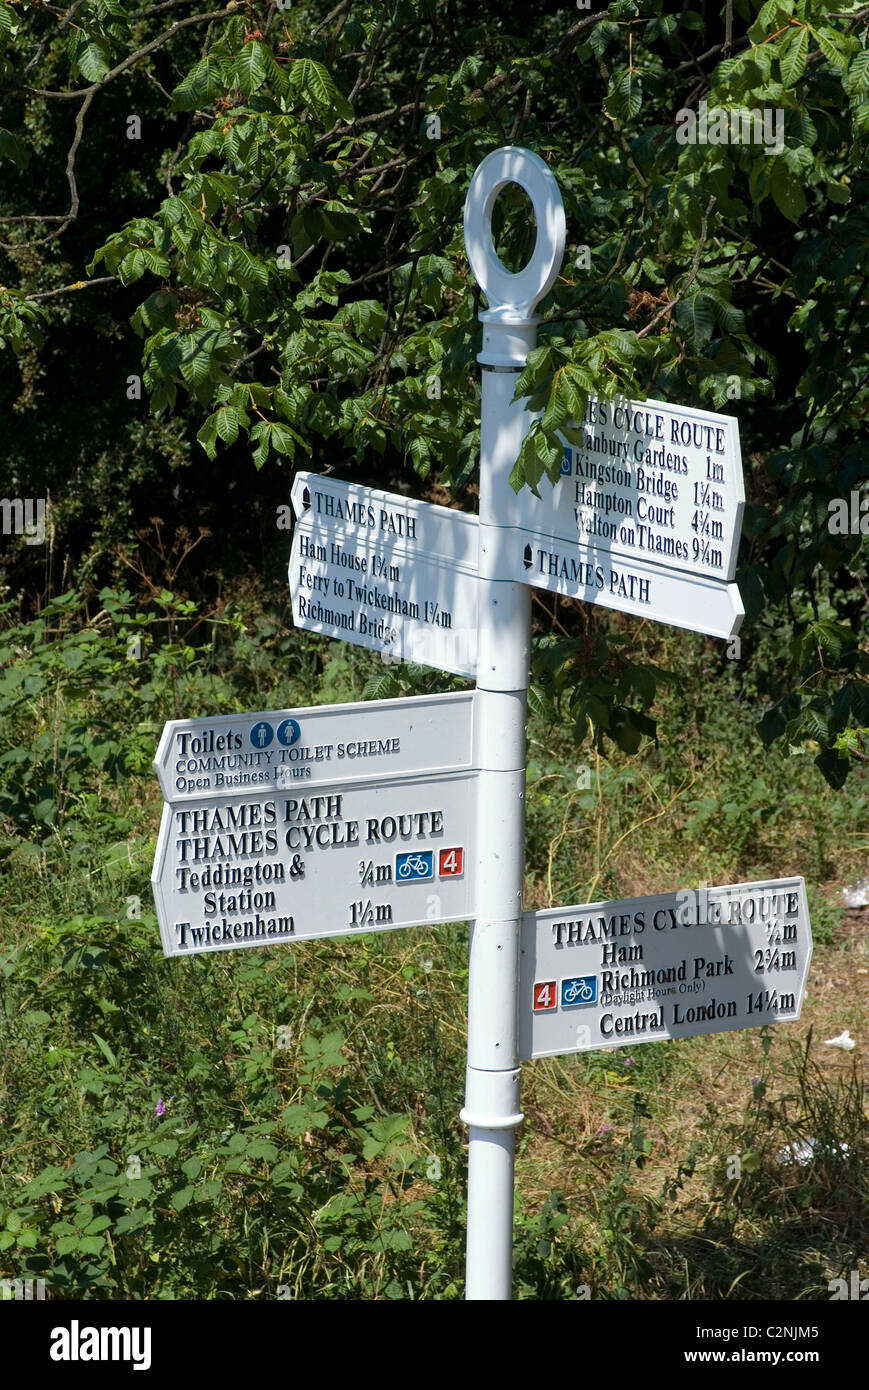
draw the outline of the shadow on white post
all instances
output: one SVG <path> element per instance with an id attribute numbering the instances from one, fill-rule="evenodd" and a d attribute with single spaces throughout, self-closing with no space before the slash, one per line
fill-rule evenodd
<path id="1" fill-rule="evenodd" d="M 505 488 L 531 421 L 524 401 L 512 402 L 516 379 L 536 341 L 535 307 L 554 283 L 564 255 L 565 213 L 556 179 L 539 156 L 519 147 L 506 147 L 490 153 L 475 170 L 463 211 L 465 244 L 470 267 L 490 307 L 479 315 L 483 328 L 480 487 L 479 493 L 480 583 L 476 722 L 480 756 L 477 833 L 477 912 L 470 949 L 466 1099 L 460 1117 L 469 1127 L 466 1299 L 508 1300 L 511 1296 L 515 1130 L 522 1121 L 517 1040 L 518 962 L 524 863 L 525 781 L 525 725 L 530 649 L 530 590 L 525 584 L 492 579 L 498 547 L 510 538 L 494 521 L 493 498 Z M 510 182 L 522 186 L 532 202 L 538 232 L 530 262 L 519 273 L 509 273 L 496 254 L 492 234 L 492 210 L 500 191 Z"/>

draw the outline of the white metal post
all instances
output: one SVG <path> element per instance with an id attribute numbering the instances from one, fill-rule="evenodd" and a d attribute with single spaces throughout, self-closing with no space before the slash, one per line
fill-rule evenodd
<path id="1" fill-rule="evenodd" d="M 494 522 L 493 498 L 505 487 L 531 420 L 522 401 L 512 402 L 516 378 L 537 338 L 534 307 L 553 284 L 562 260 L 565 234 L 564 212 L 556 180 L 541 159 L 527 150 L 508 146 L 485 157 L 473 176 L 465 205 L 464 224 L 467 258 L 490 307 L 479 316 L 484 326 L 482 388 L 479 520 L 480 551 L 477 714 L 480 761 L 477 824 L 477 912 L 470 947 L 466 1097 L 461 1117 L 469 1127 L 466 1298 L 508 1300 L 511 1296 L 515 1128 L 522 1122 L 518 1054 L 518 962 L 524 864 L 525 728 L 530 636 L 530 589 L 521 583 L 492 579 L 499 546 L 509 541 L 505 529 Z M 491 213 L 500 190 L 511 181 L 520 184 L 532 199 L 537 225 L 537 239 L 530 263 L 517 275 L 506 271 L 493 248 Z"/>

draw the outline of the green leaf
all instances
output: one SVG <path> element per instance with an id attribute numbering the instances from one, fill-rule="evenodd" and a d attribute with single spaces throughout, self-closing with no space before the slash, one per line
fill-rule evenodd
<path id="1" fill-rule="evenodd" d="M 830 737 L 830 727 L 828 717 L 829 709 L 824 707 L 826 702 L 814 700 L 810 706 L 803 710 L 796 724 L 795 734 L 802 739 L 809 739 L 819 742 L 826 742 Z"/>
<path id="2" fill-rule="evenodd" d="M 207 418 L 197 434 L 197 440 L 201 445 L 209 458 L 214 461 L 217 451 L 216 445 L 217 433 L 217 416 L 219 412 L 215 412 Z"/>
<path id="3" fill-rule="evenodd" d="M 631 716 L 631 710 L 625 710 L 620 717 L 615 718 L 611 723 L 611 734 L 618 747 L 626 753 L 633 754 L 638 751 L 642 738 L 642 732 L 638 725 Z"/>
<path id="4" fill-rule="evenodd" d="M 423 436 L 418 436 L 410 440 L 407 451 L 415 471 L 420 478 L 427 478 L 431 470 L 431 454 L 427 439 Z"/>
<path id="5" fill-rule="evenodd" d="M 557 711 L 550 697 L 541 686 L 533 684 L 529 687 L 527 696 L 529 708 L 535 716 L 544 720 L 550 724 L 555 724 L 557 719 Z"/>
<path id="6" fill-rule="evenodd" d="M 93 1207 L 89 1204 L 85 1204 L 78 1207 L 75 1213 L 73 1220 L 74 1226 L 80 1230 L 84 1230 L 90 1224 L 93 1219 Z"/>
<path id="7" fill-rule="evenodd" d="M 397 1252 L 410 1250 L 413 1244 L 409 1232 L 402 1230 L 388 1230 L 382 1229 L 370 1239 L 369 1249 L 377 1253 L 391 1251 Z"/>
<path id="8" fill-rule="evenodd" d="M 99 82 L 105 77 L 111 66 L 109 55 L 105 45 L 85 38 L 78 41 L 74 50 L 74 62 L 80 73 L 87 81 L 92 83 Z"/>
<path id="9" fill-rule="evenodd" d="M 207 56 L 194 66 L 172 93 L 173 106 L 177 110 L 193 110 L 208 105 L 212 98 L 222 91 L 226 83 L 226 79 L 223 64 L 220 60 L 211 56 Z"/>
<path id="10" fill-rule="evenodd" d="M 331 109 L 347 121 L 353 120 L 354 114 L 353 110 L 346 98 L 341 94 L 329 72 L 321 63 L 309 58 L 299 58 L 293 63 L 290 73 L 290 79 L 293 89 L 303 95 L 311 104 Z"/>
<path id="11" fill-rule="evenodd" d="M 105 1237 L 101 1235 L 93 1236 L 85 1235 L 78 1240 L 77 1245 L 78 1251 L 83 1254 L 97 1255 L 101 1253 L 105 1244 Z M 59 1248 L 60 1242 L 57 1243 Z"/>
<path id="12" fill-rule="evenodd" d="M 307 1131 L 311 1129 L 324 1128 L 328 1123 L 328 1115 L 325 1111 L 308 1109 L 307 1105 L 293 1104 L 286 1107 L 282 1114 L 282 1122 L 289 1135 L 294 1138 L 299 1138 Z"/>
<path id="13" fill-rule="evenodd" d="M 801 107 L 797 110 L 790 112 L 790 133 L 792 138 L 807 146 L 811 146 L 815 144 L 818 138 L 818 133 L 816 125 L 807 111 Z"/>
<path id="14" fill-rule="evenodd" d="M 193 389 L 200 387 L 207 381 L 211 374 L 212 360 L 209 346 L 213 341 L 213 334 L 187 334 L 181 339 L 183 355 L 179 367 L 182 376 Z"/>
<path id="15" fill-rule="evenodd" d="M 118 1065 L 117 1060 L 109 1046 L 103 1038 L 94 1032 L 93 1036 L 100 1050 L 112 1067 L 117 1068 Z"/>
<path id="16" fill-rule="evenodd" d="M 142 1177 L 138 1179 L 132 1179 L 121 1186 L 118 1194 L 123 1200 L 136 1201 L 149 1197 L 152 1191 L 152 1184 L 150 1179 Z"/>
<path id="17" fill-rule="evenodd" d="M 299 1171 L 297 1158 L 283 1159 L 271 1169 L 270 1176 L 271 1181 L 276 1184 L 281 1183 L 288 1177 L 295 1177 Z"/>
<path id="18" fill-rule="evenodd" d="M 676 321 L 686 334 L 695 350 L 701 350 L 711 339 L 715 323 L 715 311 L 712 301 L 701 292 L 697 292 L 691 297 L 680 301 L 676 308 Z"/>
<path id="19" fill-rule="evenodd" d="M 847 780 L 851 766 L 851 760 L 847 757 L 841 758 L 835 749 L 824 749 L 815 759 L 815 764 L 819 769 L 827 782 L 834 790 L 841 790 Z"/>
<path id="20" fill-rule="evenodd" d="M 858 53 L 852 60 L 848 69 L 846 85 L 849 92 L 869 92 L 869 47 Z"/>
<path id="21" fill-rule="evenodd" d="M 172 1194 L 170 1201 L 173 1208 L 179 1213 L 185 1209 L 194 1196 L 194 1188 L 188 1185 Z"/>
<path id="22" fill-rule="evenodd" d="M 571 413 L 567 395 L 563 388 L 563 383 L 557 378 L 542 418 L 542 429 L 547 432 L 559 429 L 567 423 Z"/>
<path id="23" fill-rule="evenodd" d="M 601 57 L 610 41 L 619 37 L 621 32 L 617 24 L 607 21 L 603 21 L 595 26 L 591 34 L 589 42 L 595 56 Z"/>
<path id="24" fill-rule="evenodd" d="M 255 257 L 242 245 L 238 243 L 231 243 L 232 261 L 233 267 L 244 288 L 258 286 L 265 289 L 268 284 L 268 269 L 262 261 Z"/>
<path id="25" fill-rule="evenodd" d="M 827 61 L 834 67 L 841 67 L 847 63 L 848 49 L 844 44 L 841 36 L 837 35 L 833 38 L 835 31 L 828 27 L 818 29 L 813 27 L 811 32 Z"/>
<path id="26" fill-rule="evenodd" d="M 262 86 L 274 61 L 270 49 L 261 41 L 251 41 L 246 44 L 236 60 L 234 68 L 235 82 L 244 95 L 250 96 Z"/>
<path id="27" fill-rule="evenodd" d="M 213 1202 L 221 1192 L 222 1186 L 222 1179 L 215 1179 L 201 1183 L 197 1188 L 195 1194 L 195 1200 L 200 1201 Z"/>
<path id="28" fill-rule="evenodd" d="M 773 161 L 773 166 L 770 173 L 770 185 L 773 198 L 780 211 L 792 222 L 797 223 L 806 211 L 806 201 L 803 182 L 792 174 L 783 159 L 776 157 Z"/>
<path id="29" fill-rule="evenodd" d="M 786 88 L 795 85 L 805 71 L 809 40 L 809 31 L 807 27 L 801 27 L 797 30 L 792 30 L 786 45 L 780 55 L 780 64 L 783 83 Z"/>
<path id="30" fill-rule="evenodd" d="M 258 443 L 254 453 L 254 461 L 257 467 L 261 467 L 267 457 L 270 444 L 278 452 L 294 457 L 297 442 L 303 442 L 289 426 L 275 422 L 259 421 L 250 432 L 250 439 Z"/>
<path id="31" fill-rule="evenodd" d="M 142 249 L 136 248 L 123 257 L 118 268 L 117 273 L 123 284 L 130 284 L 141 278 L 148 266 Z"/>
<path id="32" fill-rule="evenodd" d="M 56 1166 L 52 1165 L 47 1167 L 38 1174 L 23 1188 L 23 1192 L 26 1197 L 33 1199 L 49 1194 L 64 1191 L 69 1185 L 66 1179 L 66 1170 Z"/>
<path id="33" fill-rule="evenodd" d="M 828 620 L 822 620 L 808 624 L 807 635 L 808 641 L 815 643 L 837 662 L 845 652 L 853 650 L 856 645 L 856 639 L 853 630 L 847 625 Z"/>
<path id="34" fill-rule="evenodd" d="M 275 1144 L 264 1137 L 255 1137 L 249 1142 L 246 1152 L 246 1157 L 257 1159 L 263 1159 L 271 1163 L 276 1162 L 279 1152 Z"/>
<path id="35" fill-rule="evenodd" d="M 123 1215 L 115 1222 L 114 1231 L 115 1236 L 138 1231 L 143 1227 L 153 1222 L 154 1215 L 151 1209 L 147 1207 L 138 1207 Z"/>
<path id="36" fill-rule="evenodd" d="M 608 94 L 604 102 L 604 110 L 624 121 L 631 120 L 638 114 L 642 106 L 642 90 L 637 72 L 632 70 L 625 70 L 612 76 Z"/>
<path id="37" fill-rule="evenodd" d="M 712 304 L 716 320 L 725 331 L 735 334 L 743 334 L 746 329 L 745 315 L 743 311 L 736 308 L 720 293 L 707 290 L 706 297 Z"/>
<path id="38" fill-rule="evenodd" d="M 152 248 L 142 248 L 141 253 L 148 269 L 152 271 L 154 274 L 164 278 L 168 277 L 170 273 L 170 265 L 166 256 Z"/>
<path id="39" fill-rule="evenodd" d="M 394 1115 L 370 1122 L 367 1135 L 363 1143 L 363 1157 L 369 1160 L 382 1153 L 390 1151 L 405 1132 L 410 1121 L 409 1115 Z"/>
<path id="40" fill-rule="evenodd" d="M 213 417 L 215 421 L 217 434 L 223 442 L 230 444 L 234 443 L 238 436 L 240 420 L 238 411 L 232 406 L 220 407 Z"/>
<path id="41" fill-rule="evenodd" d="M 86 652 L 79 646 L 71 646 L 63 649 L 61 653 L 61 661 L 64 666 L 72 672 L 80 668 L 86 660 Z"/>
<path id="42" fill-rule="evenodd" d="M 563 447 L 558 439 L 548 436 L 542 427 L 535 436 L 535 452 L 543 468 L 553 481 L 557 480 L 563 456 Z"/>
<path id="43" fill-rule="evenodd" d="M 15 134 L 4 128 L 0 128 L 0 157 L 8 160 L 22 169 L 26 168 L 30 158 L 30 150 Z"/>

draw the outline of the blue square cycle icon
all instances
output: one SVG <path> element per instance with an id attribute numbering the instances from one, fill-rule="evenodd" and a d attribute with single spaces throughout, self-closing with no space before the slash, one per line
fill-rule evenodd
<path id="1" fill-rule="evenodd" d="M 597 977 L 593 976 L 568 978 L 561 981 L 561 1006 L 565 1008 L 588 1006 L 597 1003 Z"/>
<path id="2" fill-rule="evenodd" d="M 434 875 L 434 851 L 411 851 L 397 854 L 395 868 L 397 882 L 415 882 L 433 879 Z"/>

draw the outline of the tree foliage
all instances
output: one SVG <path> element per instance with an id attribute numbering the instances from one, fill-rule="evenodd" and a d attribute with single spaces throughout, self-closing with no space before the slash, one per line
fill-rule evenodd
<path id="1" fill-rule="evenodd" d="M 568 252 L 519 387 L 538 416 L 514 470 L 514 485 L 535 487 L 561 456 L 556 434 L 581 416 L 589 392 L 657 397 L 738 414 L 748 495 L 739 581 L 749 617 L 744 640 L 767 629 L 782 654 L 770 676 L 763 738 L 815 744 L 819 768 L 836 785 L 869 749 L 865 579 L 868 529 L 831 530 L 831 507 L 869 479 L 869 293 L 869 56 L 866 5 L 818 0 L 745 0 L 678 10 L 661 0 L 618 0 L 604 9 L 541 14 L 523 4 L 410 1 L 277 4 L 79 2 L 60 6 L 0 3 L 0 152 L 7 186 L 0 296 L 0 340 L 22 363 L 24 397 L 55 334 L 74 346 L 86 275 L 114 324 L 130 315 L 151 412 L 161 421 L 188 419 L 215 476 L 234 478 L 250 467 L 332 466 L 340 475 L 447 486 L 460 498 L 473 478 L 478 448 L 478 305 L 463 246 L 461 212 L 468 183 L 481 157 L 502 143 L 522 144 L 542 154 L 560 181 L 568 218 Z M 625 644 L 606 613 L 586 611 L 582 638 L 540 642 L 536 699 L 563 702 L 584 734 L 631 749 L 655 730 L 648 713 L 661 672 Z M 682 143 L 679 116 L 706 110 L 776 115 L 776 141 Z M 507 265 L 528 257 L 535 233 L 519 199 L 501 199 L 497 245 Z M 121 197 L 108 197 L 114 162 L 132 154 Z M 61 498 L 71 482 L 61 460 L 46 476 Z M 127 140 L 130 114 L 141 119 L 143 141 Z"/>

